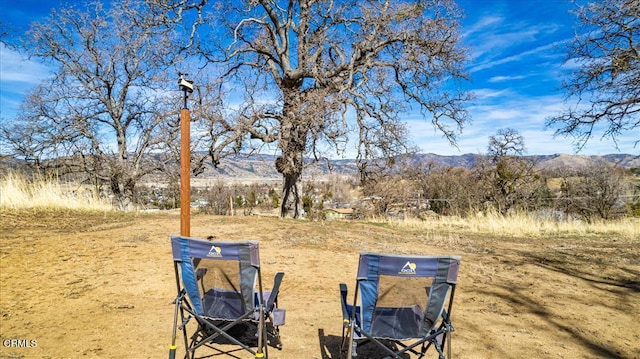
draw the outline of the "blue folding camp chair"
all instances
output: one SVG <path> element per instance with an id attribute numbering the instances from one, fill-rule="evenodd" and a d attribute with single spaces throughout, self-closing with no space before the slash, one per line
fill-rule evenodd
<path id="1" fill-rule="evenodd" d="M 196 358 L 196 350 L 206 347 L 215 350 L 217 354 L 228 354 L 232 351 L 245 350 L 259 358 L 268 358 L 268 345 L 281 350 L 282 346 L 279 334 L 279 326 L 284 324 L 285 311 L 279 308 L 277 300 L 280 284 L 285 273 L 276 273 L 272 291 L 263 291 L 259 259 L 258 242 L 215 242 L 172 235 L 171 240 L 178 295 L 175 300 L 175 308 L 173 334 L 169 357 L 175 359 L 177 331 L 183 331 L 185 350 L 185 358 Z M 232 344 L 233 350 L 223 350 L 221 344 Z M 195 319 L 195 324 L 189 323 L 191 319 Z M 189 328 L 193 328 L 193 333 L 189 333 Z"/>
<path id="2" fill-rule="evenodd" d="M 341 358 L 353 359 L 358 355 L 358 351 L 372 345 L 374 352 L 385 358 L 406 358 L 413 354 L 422 359 L 430 347 L 434 347 L 440 359 L 450 358 L 451 342 L 449 335 L 454 329 L 451 320 L 451 313 L 460 260 L 459 256 L 408 256 L 365 253 L 361 253 L 359 261 L 353 304 L 347 303 L 347 285 L 340 284 L 343 319 Z M 448 353 L 445 357 L 445 342 Z"/>

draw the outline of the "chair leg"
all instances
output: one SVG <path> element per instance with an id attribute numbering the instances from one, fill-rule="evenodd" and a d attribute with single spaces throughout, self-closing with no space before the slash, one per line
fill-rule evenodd
<path id="1" fill-rule="evenodd" d="M 257 332 L 257 344 L 258 348 L 257 349 L 256 358 L 264 358 L 265 354 L 263 353 L 264 345 L 264 318 L 263 314 L 262 307 L 260 307 L 259 316 L 260 319 L 258 323 Z"/>
<path id="2" fill-rule="evenodd" d="M 264 358 L 268 358 L 268 338 L 267 327 L 264 313 L 262 313 L 261 316 L 262 320 L 261 321 L 261 327 L 262 339 L 261 346 L 263 347 L 264 353 Z"/>
<path id="3" fill-rule="evenodd" d="M 266 323 L 267 332 L 266 330 L 266 345 L 270 345 L 275 348 L 279 350 L 282 350 L 282 342 L 280 338 L 279 331 L 278 327 L 274 326 L 271 321 L 270 321 Z"/>
<path id="4" fill-rule="evenodd" d="M 442 341 L 439 343 L 438 344 L 438 339 L 437 337 L 433 339 L 433 343 L 435 348 L 438 353 L 438 359 L 446 359 L 442 347 Z M 446 333 L 441 334 L 443 335 L 442 340 L 446 340 L 445 339 L 445 337 Z"/>
<path id="5" fill-rule="evenodd" d="M 343 336 L 340 353 L 341 359 L 351 359 L 357 355 L 356 351 L 356 347 L 357 343 L 353 340 L 354 332 L 354 327 L 353 323 L 349 322 L 345 322 L 345 326 L 343 329 Z M 343 357 L 344 353 L 347 356 Z"/>

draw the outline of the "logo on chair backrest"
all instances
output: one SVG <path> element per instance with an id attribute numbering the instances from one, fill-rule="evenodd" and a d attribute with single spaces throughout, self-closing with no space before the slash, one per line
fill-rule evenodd
<path id="1" fill-rule="evenodd" d="M 207 257 L 222 257 L 221 249 L 220 247 L 212 246 L 207 255 Z"/>
<path id="2" fill-rule="evenodd" d="M 400 274 L 407 274 L 411 275 L 412 274 L 416 274 L 416 264 L 409 261 L 402 267 L 402 268 L 399 273 Z"/>

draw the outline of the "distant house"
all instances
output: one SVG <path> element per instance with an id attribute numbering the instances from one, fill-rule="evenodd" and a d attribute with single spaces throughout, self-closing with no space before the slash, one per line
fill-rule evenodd
<path id="1" fill-rule="evenodd" d="M 353 208 L 332 208 L 324 210 L 326 220 L 343 219 L 353 219 L 354 217 L 354 212 L 355 212 Z"/>

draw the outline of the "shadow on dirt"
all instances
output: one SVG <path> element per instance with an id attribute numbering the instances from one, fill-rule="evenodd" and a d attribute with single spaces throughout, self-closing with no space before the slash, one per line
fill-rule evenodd
<path id="1" fill-rule="evenodd" d="M 526 266 L 534 266 L 586 282 L 593 290 L 592 301 L 580 303 L 587 305 L 597 305 L 600 298 L 599 293 L 608 296 L 614 295 L 619 298 L 620 307 L 610 309 L 624 312 L 629 310 L 625 306 L 632 302 L 640 291 L 640 272 L 628 265 L 637 265 L 638 259 L 634 258 L 620 258 L 630 255 L 623 250 L 618 257 L 609 253 L 611 248 L 603 249 L 600 253 L 598 248 L 591 248 L 593 255 L 574 255 L 567 251 L 557 251 L 557 249 L 547 249 L 534 252 L 526 251 L 514 251 L 501 260 L 511 268 L 526 268 Z M 527 313 L 535 315 L 573 338 L 596 357 L 617 358 L 625 357 L 619 349 L 600 340 L 594 328 L 585 328 L 583 323 L 565 318 L 550 306 L 545 306 L 541 299 L 548 295 L 550 302 L 557 293 L 538 293 L 534 295 L 528 286 L 517 283 L 509 283 L 501 284 L 495 283 L 491 286 L 482 288 L 477 293 L 483 296 L 488 296 L 497 298 L 504 303 L 508 303 L 512 308 L 517 308 L 517 313 Z M 602 326 L 606 326 L 606 318 L 603 318 Z M 573 300 L 582 300 L 577 297 Z"/>
<path id="2" fill-rule="evenodd" d="M 322 327 L 318 332 L 320 347 L 321 359 L 337 359 L 341 358 L 340 354 L 342 341 L 342 337 L 334 335 L 326 335 Z M 381 351 L 379 347 L 374 344 L 369 342 L 370 343 L 361 343 L 357 348 L 357 358 L 376 359 L 380 359 L 389 358 L 389 355 Z M 392 350 L 397 351 L 398 349 L 396 345 L 391 342 L 389 342 L 384 345 L 388 345 Z M 408 359 L 410 358 L 409 354 L 404 354 L 400 357 Z M 344 356 L 346 359 L 346 354 Z"/>

